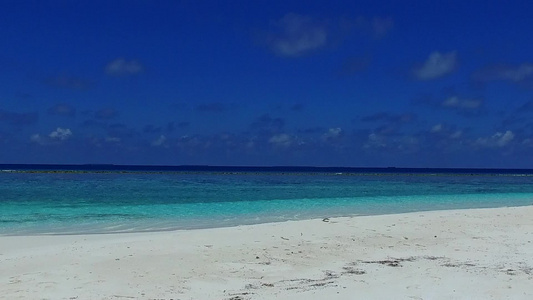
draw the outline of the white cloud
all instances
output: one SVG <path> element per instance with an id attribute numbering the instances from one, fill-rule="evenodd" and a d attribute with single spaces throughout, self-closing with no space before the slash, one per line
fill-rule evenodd
<path id="1" fill-rule="evenodd" d="M 464 133 L 460 130 L 458 130 L 456 131 L 449 136 L 451 137 L 449 138 L 456 139 L 460 138 L 463 134 Z"/>
<path id="2" fill-rule="evenodd" d="M 274 24 L 280 30 L 276 33 L 270 34 L 267 38 L 267 42 L 272 50 L 276 53 L 283 56 L 290 56 L 294 57 L 322 47 L 326 44 L 328 35 L 326 27 L 323 25 L 318 23 L 310 17 L 296 14 L 288 14 Z"/>
<path id="3" fill-rule="evenodd" d="M 374 133 L 371 133 L 363 146 L 367 151 L 380 151 L 383 153 L 397 153 L 398 150 L 401 153 L 414 153 L 420 150 L 420 142 L 418 138 L 414 136 L 408 135 L 386 136 Z"/>
<path id="4" fill-rule="evenodd" d="M 447 53 L 434 52 L 430 54 L 428 58 L 421 66 L 414 69 L 414 74 L 418 80 L 429 80 L 438 78 L 446 75 L 452 72 L 457 68 L 458 64 L 456 51 L 451 52 Z"/>
<path id="5" fill-rule="evenodd" d="M 505 79 L 517 82 L 521 81 L 533 74 L 533 64 L 522 64 L 515 68 L 510 68 L 503 70 L 500 74 L 501 79 Z"/>
<path id="6" fill-rule="evenodd" d="M 42 144 L 43 140 L 41 136 L 38 134 L 34 134 L 30 136 L 30 141 L 35 143 Z"/>
<path id="7" fill-rule="evenodd" d="M 508 130 L 502 135 L 501 133 L 497 133 L 497 145 L 501 147 L 505 146 L 506 145 L 514 139 L 514 134 L 513 132 Z"/>
<path id="8" fill-rule="evenodd" d="M 72 131 L 71 130 L 67 128 L 67 129 L 60 128 L 58 127 L 57 129 L 49 134 L 50 139 L 61 140 L 61 141 L 69 139 L 72 135 Z"/>
<path id="9" fill-rule="evenodd" d="M 513 132 L 509 130 L 508 130 L 504 133 L 498 132 L 496 133 L 492 136 L 488 138 L 478 138 L 475 143 L 476 145 L 484 147 L 493 147 L 491 148 L 499 147 L 503 147 L 507 145 L 513 140 L 515 136 Z"/>
<path id="10" fill-rule="evenodd" d="M 441 124 L 437 124 L 435 125 L 431 128 L 430 132 L 435 133 L 441 132 L 443 128 L 443 125 Z"/>
<path id="11" fill-rule="evenodd" d="M 367 142 L 364 144 L 364 148 L 383 148 L 387 146 L 386 138 L 375 133 L 370 133 L 372 134 L 369 134 Z"/>
<path id="12" fill-rule="evenodd" d="M 466 110 L 474 110 L 480 108 L 482 104 L 482 100 L 478 99 L 461 99 L 457 96 L 453 96 L 448 98 L 441 103 L 441 106 L 449 108 L 461 109 Z"/>
<path id="13" fill-rule="evenodd" d="M 153 146 L 160 146 L 164 144 L 167 139 L 164 135 L 161 135 L 160 137 L 155 140 L 150 144 Z"/>
<path id="14" fill-rule="evenodd" d="M 431 133 L 438 135 L 442 137 L 453 139 L 459 139 L 463 134 L 462 130 L 455 130 L 453 126 L 451 126 L 441 123 L 435 125 L 428 131 Z"/>
<path id="15" fill-rule="evenodd" d="M 474 74 L 473 77 L 475 80 L 484 81 L 502 80 L 509 81 L 516 83 L 522 82 L 533 77 L 533 64 L 529 63 L 524 63 L 516 66 L 508 65 L 500 65 L 490 66 L 479 71 Z"/>
<path id="16" fill-rule="evenodd" d="M 419 151 L 420 145 L 419 141 L 416 137 L 412 136 L 403 136 L 396 141 L 397 143 L 397 149 L 403 152 L 404 153 L 414 153 Z"/>
<path id="17" fill-rule="evenodd" d="M 329 132 L 324 133 L 321 138 L 322 138 L 323 141 L 330 141 L 338 138 L 342 135 L 343 131 L 341 128 L 331 128 L 327 131 Z"/>
<path id="18" fill-rule="evenodd" d="M 58 141 L 64 141 L 70 138 L 73 134 L 71 130 L 67 128 L 68 129 L 60 128 L 58 127 L 57 129 L 53 131 L 47 136 L 42 136 L 39 134 L 34 134 L 30 136 L 30 141 L 41 145 L 47 145 L 52 144 Z"/>
<path id="19" fill-rule="evenodd" d="M 117 58 L 109 63 L 106 67 L 106 73 L 110 75 L 132 75 L 142 73 L 144 70 L 144 66 L 139 62 L 135 60 L 127 61 L 123 58 Z"/>
<path id="20" fill-rule="evenodd" d="M 273 136 L 269 139 L 269 143 L 275 146 L 282 147 L 287 147 L 291 146 L 293 142 L 293 138 L 289 135 L 284 133 L 282 134 L 278 134 Z"/>
<path id="21" fill-rule="evenodd" d="M 255 142 L 252 140 L 250 140 L 246 142 L 245 147 L 247 149 L 253 149 L 255 146 Z"/>

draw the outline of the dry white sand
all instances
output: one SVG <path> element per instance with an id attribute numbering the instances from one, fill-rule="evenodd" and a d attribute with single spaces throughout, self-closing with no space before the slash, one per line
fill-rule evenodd
<path id="1" fill-rule="evenodd" d="M 0 299 L 327 299 L 533 299 L 533 206 L 529 207 L 422 212 L 392 215 L 311 220 L 226 228 L 148 233 L 93 235 L 0 237 Z"/>

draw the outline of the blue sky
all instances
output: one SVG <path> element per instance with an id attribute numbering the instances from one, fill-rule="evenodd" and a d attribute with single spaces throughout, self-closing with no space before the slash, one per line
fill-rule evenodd
<path id="1" fill-rule="evenodd" d="M 533 2 L 525 1 L 104 1 L 8 1 L 0 9 L 0 83 L 0 163 L 65 163 L 263 165 L 533 168 L 533 45 L 531 38 Z"/>

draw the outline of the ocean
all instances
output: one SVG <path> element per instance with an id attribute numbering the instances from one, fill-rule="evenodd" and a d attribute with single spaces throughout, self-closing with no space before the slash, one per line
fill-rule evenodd
<path id="1" fill-rule="evenodd" d="M 291 167 L 137 166 L 93 165 L 0 165 L 0 235 L 85 234 L 154 231 L 219 227 L 328 217 L 386 214 L 434 210 L 533 205 L 533 170 L 459 169 L 347 168 Z"/>

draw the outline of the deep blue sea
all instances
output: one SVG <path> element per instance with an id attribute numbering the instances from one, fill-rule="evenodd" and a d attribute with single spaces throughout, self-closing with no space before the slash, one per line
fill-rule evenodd
<path id="1" fill-rule="evenodd" d="M 225 167 L 191 166 L 174 167 L 93 165 L 73 166 L 33 165 L 0 165 L 0 235 L 105 233 L 171 230 L 229 226 L 302 219 L 342 216 L 384 214 L 431 210 L 533 205 L 533 170 L 358 168 L 266 167 Z"/>

